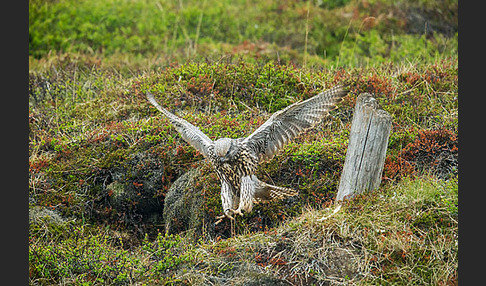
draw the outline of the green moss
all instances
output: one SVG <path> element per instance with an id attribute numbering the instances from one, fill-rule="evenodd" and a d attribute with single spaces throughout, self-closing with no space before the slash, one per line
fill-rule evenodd
<path id="1" fill-rule="evenodd" d="M 136 252 L 125 250 L 122 237 L 106 229 L 94 228 L 80 226 L 64 225 L 63 240 L 57 240 L 56 244 L 44 244 L 45 236 L 32 236 L 29 248 L 29 271 L 31 280 L 43 284 L 56 284 L 61 283 L 95 285 L 107 284 L 118 285 L 125 285 L 137 280 L 168 282 L 172 281 L 170 272 L 193 259 L 189 252 L 182 252 L 181 238 L 177 236 L 164 236 L 159 233 L 155 240 L 151 241 L 146 237 Z M 54 232 L 49 230 L 49 236 Z"/>

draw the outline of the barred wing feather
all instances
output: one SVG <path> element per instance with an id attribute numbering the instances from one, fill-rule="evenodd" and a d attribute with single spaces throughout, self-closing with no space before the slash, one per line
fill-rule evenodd
<path id="1" fill-rule="evenodd" d="M 153 105 L 168 118 L 172 125 L 174 125 L 176 129 L 184 140 L 191 145 L 207 158 L 208 156 L 208 149 L 213 143 L 213 141 L 196 127 L 187 121 L 173 114 L 162 107 L 157 103 L 153 95 L 149 92 L 147 92 L 147 98 L 152 105 Z"/>
<path id="2" fill-rule="evenodd" d="M 324 118 L 329 115 L 329 111 L 335 109 L 337 103 L 341 102 L 343 98 L 348 92 L 347 86 L 337 86 L 304 101 L 297 102 L 275 113 L 262 125 L 243 141 L 253 151 L 255 156 L 259 158 L 259 162 L 267 161 L 271 159 L 287 144 L 294 138 L 303 132 L 313 127 L 317 124 Z"/>

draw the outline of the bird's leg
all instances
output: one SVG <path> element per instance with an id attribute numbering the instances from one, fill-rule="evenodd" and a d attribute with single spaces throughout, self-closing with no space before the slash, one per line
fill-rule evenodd
<path id="1" fill-rule="evenodd" d="M 236 219 L 231 215 L 237 212 L 236 211 L 232 209 L 226 209 L 223 214 L 224 215 L 218 216 L 216 217 L 217 221 L 215 222 L 215 226 L 216 225 L 222 222 L 222 220 L 226 217 L 230 219 L 232 220 L 230 221 L 234 221 Z"/>
<path id="2" fill-rule="evenodd" d="M 216 217 L 217 220 L 215 224 L 219 224 L 226 217 L 232 220 L 234 220 L 233 213 L 234 215 L 235 210 L 233 209 L 234 201 L 234 195 L 232 191 L 231 186 L 225 181 L 227 180 L 221 180 L 222 187 L 221 190 L 221 199 L 224 212 L 221 216 Z"/>
<path id="3" fill-rule="evenodd" d="M 250 213 L 252 210 L 253 206 L 253 202 L 255 194 L 255 184 L 249 175 L 244 177 L 243 176 L 241 180 L 240 195 L 239 204 L 238 208 L 234 211 L 234 214 L 238 214 L 243 217 L 244 212 Z"/>
<path id="4" fill-rule="evenodd" d="M 227 209 L 224 213 L 223 215 L 217 217 L 215 218 L 219 220 L 215 222 L 215 225 L 221 223 L 224 218 L 227 217 L 230 219 L 230 226 L 231 236 L 233 237 L 235 234 L 235 219 L 230 213 L 230 211 L 233 215 L 236 211 L 232 209 Z"/>
<path id="5" fill-rule="evenodd" d="M 238 209 L 233 211 L 233 213 L 234 215 L 239 214 L 241 216 L 243 216 L 243 213 L 239 207 Z"/>

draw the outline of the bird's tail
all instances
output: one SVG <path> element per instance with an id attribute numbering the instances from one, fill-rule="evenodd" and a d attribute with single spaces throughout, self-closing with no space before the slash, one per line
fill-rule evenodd
<path id="1" fill-rule="evenodd" d="M 280 200 L 286 197 L 296 196 L 299 192 L 295 190 L 290 188 L 276 186 L 268 184 L 259 180 L 255 176 L 252 178 L 255 182 L 255 187 L 256 185 L 255 192 L 255 199 L 257 202 L 264 201 L 269 201 Z"/>

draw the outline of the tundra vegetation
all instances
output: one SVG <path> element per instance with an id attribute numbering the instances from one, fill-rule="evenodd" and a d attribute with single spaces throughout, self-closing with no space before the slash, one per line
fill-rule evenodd
<path id="1" fill-rule="evenodd" d="M 458 255 L 458 112 L 457 1 L 445 0 L 383 1 L 326 0 L 310 1 L 201 1 L 29 0 L 29 285 L 452 285 L 457 285 Z M 256 205 L 252 213 L 237 218 L 233 236 L 229 220 L 215 225 L 215 217 L 222 213 L 217 176 L 203 157 L 181 139 L 176 130 L 147 101 L 144 94 L 150 90 L 164 107 L 196 125 L 211 138 L 247 136 L 278 110 L 342 82 L 351 82 L 351 91 L 329 120 L 291 142 L 274 160 L 261 165 L 256 176 L 273 184 L 298 189 L 300 195 L 277 202 Z M 380 189 L 344 202 L 340 211 L 321 221 L 331 213 L 345 157 L 356 96 L 369 91 L 394 119 Z M 167 199 L 186 208 L 163 209 Z"/>

